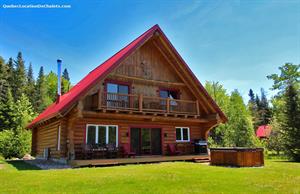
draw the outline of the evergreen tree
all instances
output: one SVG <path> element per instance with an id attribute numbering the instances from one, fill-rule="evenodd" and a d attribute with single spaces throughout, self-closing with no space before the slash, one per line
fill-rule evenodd
<path id="1" fill-rule="evenodd" d="M 273 80 L 272 90 L 278 90 L 277 95 L 272 99 L 273 111 L 273 120 L 276 120 L 278 123 L 277 127 L 283 140 L 276 143 L 283 145 L 285 153 L 293 160 L 300 161 L 300 146 L 299 142 L 300 132 L 299 126 L 300 118 L 299 116 L 300 108 L 299 96 L 300 90 L 299 91 L 300 85 L 300 65 L 294 65 L 290 63 L 287 63 L 280 67 L 279 66 L 280 73 L 267 76 L 267 78 Z"/>
<path id="2" fill-rule="evenodd" d="M 284 113 L 284 121 L 282 124 L 284 132 L 283 131 L 284 140 L 285 150 L 287 154 L 291 159 L 299 162 L 300 160 L 300 108 L 299 91 L 297 92 L 294 86 L 292 85 L 291 85 L 286 88 L 285 97 L 285 101 L 286 103 Z"/>
<path id="3" fill-rule="evenodd" d="M 27 81 L 26 94 L 29 99 L 32 105 L 33 104 L 35 103 L 35 81 L 33 75 L 33 73 L 32 64 L 30 63 L 27 74 Z"/>
<path id="4" fill-rule="evenodd" d="M 251 114 L 253 123 L 255 123 L 257 118 L 257 104 L 256 100 L 255 95 L 252 89 L 250 89 L 248 94 L 249 98 L 248 104 L 248 108 Z"/>
<path id="5" fill-rule="evenodd" d="M 47 95 L 47 87 L 48 89 L 46 82 L 46 78 L 45 78 L 43 66 L 41 66 L 39 71 L 39 75 L 38 76 L 35 91 L 36 89 L 35 93 L 36 97 L 34 105 L 35 105 L 34 107 L 37 112 L 40 113 L 50 104 L 49 98 Z"/>
<path id="6" fill-rule="evenodd" d="M 14 80 L 14 84 L 13 88 L 15 100 L 19 99 L 20 98 L 22 94 L 26 92 L 27 79 L 26 76 L 25 63 L 22 57 L 22 54 L 23 53 L 19 52 L 16 60 L 15 61 L 15 67 L 16 65 Z"/>
<path id="7" fill-rule="evenodd" d="M 7 79 L 8 83 L 11 88 L 15 88 L 14 85 L 14 76 L 15 72 L 14 67 L 14 63 L 12 58 L 9 58 L 7 65 Z"/>
<path id="8" fill-rule="evenodd" d="M 4 103 L 5 103 L 8 89 L 9 85 L 7 81 L 7 67 L 3 58 L 0 55 L 0 101 Z"/>
<path id="9" fill-rule="evenodd" d="M 63 75 L 62 76 L 65 80 L 70 81 L 69 74 L 66 68 L 65 68 L 63 72 Z"/>
<path id="10" fill-rule="evenodd" d="M 258 117 L 259 123 L 257 124 L 262 125 L 266 125 L 270 123 L 271 117 L 271 112 L 267 98 L 265 92 L 263 88 L 261 88 L 261 97 L 258 109 L 258 115 L 259 119 Z"/>
<path id="11" fill-rule="evenodd" d="M 69 91 L 70 89 L 70 81 L 69 74 L 66 68 L 65 68 L 63 72 L 62 78 L 62 82 L 61 89 L 62 95 Z"/>
<path id="12" fill-rule="evenodd" d="M 255 102 L 255 95 L 252 89 L 251 90 L 250 88 L 249 93 L 248 95 L 250 99 L 249 98 L 249 103 L 250 103 L 254 104 Z"/>
<path id="13" fill-rule="evenodd" d="M 0 102 L 0 131 L 7 130 L 12 130 L 16 128 L 16 112 L 14 100 L 10 88 L 8 88 L 8 90 L 5 102 Z"/>

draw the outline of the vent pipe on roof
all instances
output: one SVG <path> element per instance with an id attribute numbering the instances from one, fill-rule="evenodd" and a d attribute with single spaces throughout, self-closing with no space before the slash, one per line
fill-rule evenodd
<path id="1" fill-rule="evenodd" d="M 57 60 L 57 79 L 58 77 L 57 84 L 57 96 L 56 103 L 59 103 L 60 102 L 61 92 L 61 70 L 62 60 L 58 59 Z"/>

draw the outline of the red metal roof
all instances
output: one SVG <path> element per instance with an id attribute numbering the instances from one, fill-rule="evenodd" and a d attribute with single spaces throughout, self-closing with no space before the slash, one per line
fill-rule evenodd
<path id="1" fill-rule="evenodd" d="M 265 138 L 270 136 L 271 130 L 271 126 L 267 125 L 263 125 L 259 126 L 256 132 L 256 136 L 260 138 Z"/>
<path id="2" fill-rule="evenodd" d="M 140 36 L 118 52 L 110 58 L 96 68 L 87 75 L 79 82 L 67 93 L 61 96 L 59 103 L 55 102 L 51 105 L 30 123 L 26 128 L 32 128 L 36 124 L 42 121 L 44 121 L 59 115 L 63 113 L 75 103 L 81 95 L 88 91 L 93 85 L 104 77 L 122 61 L 132 53 L 135 49 L 141 45 L 152 36 L 155 31 L 159 31 L 172 50 L 176 55 L 183 63 L 191 74 L 192 77 L 198 84 L 200 88 L 213 106 L 220 115 L 223 121 L 227 120 L 226 116 L 223 113 L 208 94 L 204 88 L 193 73 L 164 34 L 158 25 L 155 25 Z"/>

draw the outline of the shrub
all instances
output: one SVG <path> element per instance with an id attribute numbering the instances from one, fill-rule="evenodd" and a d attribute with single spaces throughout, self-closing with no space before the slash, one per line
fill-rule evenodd
<path id="1" fill-rule="evenodd" d="M 21 130 L 14 132 L 10 130 L 5 130 L 1 132 L 0 133 L 0 155 L 1 155 L 5 158 L 11 158 L 16 157 L 20 158 L 24 156 L 25 154 L 30 152 L 31 144 L 31 131 Z"/>

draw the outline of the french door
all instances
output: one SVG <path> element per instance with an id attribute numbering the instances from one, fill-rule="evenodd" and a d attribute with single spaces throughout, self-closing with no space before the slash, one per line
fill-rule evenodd
<path id="1" fill-rule="evenodd" d="M 131 128 L 130 130 L 131 150 L 135 152 L 138 155 L 160 155 L 161 153 L 161 129 L 159 128 Z"/>

